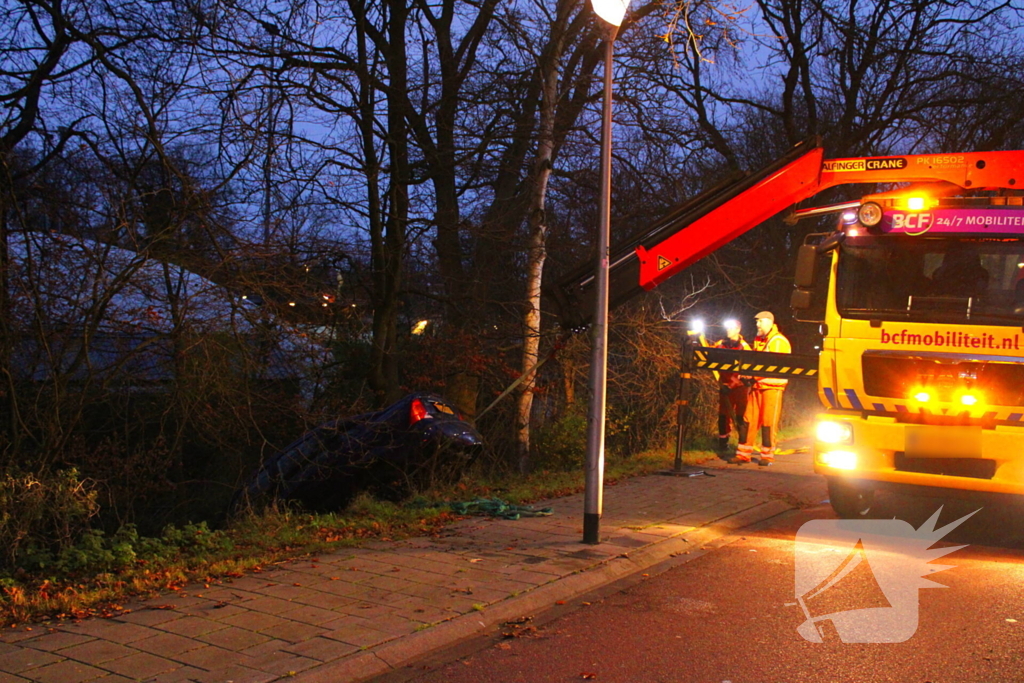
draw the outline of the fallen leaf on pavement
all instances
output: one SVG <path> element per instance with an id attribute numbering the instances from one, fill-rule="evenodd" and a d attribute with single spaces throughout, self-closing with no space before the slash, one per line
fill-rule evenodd
<path id="1" fill-rule="evenodd" d="M 527 623 L 534 618 L 531 616 L 524 616 L 511 620 L 506 621 L 503 625 L 510 626 L 521 625 Z"/>

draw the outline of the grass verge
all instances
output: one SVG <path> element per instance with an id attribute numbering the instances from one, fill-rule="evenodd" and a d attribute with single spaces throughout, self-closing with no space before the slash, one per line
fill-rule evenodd
<path id="1" fill-rule="evenodd" d="M 466 481 L 450 488 L 426 492 L 412 505 L 378 501 L 366 496 L 359 497 L 343 513 L 311 514 L 278 507 L 240 518 L 223 530 L 211 530 L 204 524 L 168 528 L 160 538 L 140 538 L 129 531 L 104 541 L 93 534 L 93 546 L 80 549 L 73 568 L 56 563 L 28 571 L 22 569 L 0 579 L 0 626 L 13 627 L 33 622 L 113 616 L 124 612 L 123 602 L 132 597 L 181 592 L 190 583 L 195 591 L 250 573 L 258 573 L 269 565 L 355 546 L 367 540 L 389 540 L 440 533 L 445 526 L 459 519 L 447 506 L 447 502 L 494 496 L 519 506 L 583 491 L 583 471 L 563 472 L 539 471 L 525 477 Z M 652 451 L 627 459 L 611 459 L 606 463 L 605 480 L 606 484 L 672 467 L 673 457 L 669 451 Z M 683 460 L 691 465 L 714 455 L 712 451 L 688 451 Z"/>

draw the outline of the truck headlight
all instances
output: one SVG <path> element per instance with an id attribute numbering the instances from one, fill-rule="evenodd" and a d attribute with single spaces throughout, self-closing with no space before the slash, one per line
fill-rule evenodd
<path id="1" fill-rule="evenodd" d="M 849 451 L 830 451 L 818 454 L 817 458 L 819 463 L 837 469 L 851 470 L 856 469 L 857 463 L 857 455 Z"/>
<path id="2" fill-rule="evenodd" d="M 853 432 L 852 425 L 846 422 L 828 421 L 822 421 L 817 423 L 816 428 L 816 437 L 818 441 L 830 444 L 851 444 L 853 441 Z"/>
<path id="3" fill-rule="evenodd" d="M 976 392 L 964 392 L 959 394 L 958 399 L 961 404 L 969 407 L 974 406 L 980 403 L 982 397 Z"/>

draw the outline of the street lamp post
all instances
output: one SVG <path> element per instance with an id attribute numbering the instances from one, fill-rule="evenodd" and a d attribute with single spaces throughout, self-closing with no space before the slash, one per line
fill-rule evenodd
<path id="1" fill-rule="evenodd" d="M 592 328 L 592 356 L 589 381 L 590 387 L 590 400 L 588 414 L 583 543 L 594 544 L 600 543 L 599 535 L 603 501 L 603 489 L 607 368 L 607 341 L 609 253 L 610 231 L 612 115 L 612 73 L 613 43 L 631 0 L 591 0 L 595 13 L 608 24 L 604 77 L 604 95 L 602 115 L 599 224 L 597 264 L 595 282 L 596 302 Z"/>

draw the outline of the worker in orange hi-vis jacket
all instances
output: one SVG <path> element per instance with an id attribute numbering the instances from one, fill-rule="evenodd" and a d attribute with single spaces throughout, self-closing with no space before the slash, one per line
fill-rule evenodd
<path id="1" fill-rule="evenodd" d="M 751 462 L 754 455 L 754 441 L 759 430 L 761 435 L 761 446 L 758 464 L 762 466 L 770 466 L 774 461 L 778 426 L 782 407 L 782 398 L 788 380 L 775 378 L 756 378 L 750 390 L 745 417 L 748 423 L 747 435 L 738 446 L 736 454 L 730 462 L 735 463 Z M 758 334 L 754 341 L 754 351 L 763 351 L 777 353 L 792 353 L 790 341 L 779 330 L 770 311 L 762 311 L 755 316 Z"/>
<path id="2" fill-rule="evenodd" d="M 748 427 L 745 416 L 748 400 L 749 389 L 741 376 L 734 372 L 722 371 L 716 373 L 719 386 L 718 431 L 718 448 L 723 459 L 728 458 L 728 442 L 734 425 L 738 435 L 739 443 L 743 443 L 747 438 Z M 751 346 L 742 338 L 740 324 L 735 320 L 730 319 L 722 323 L 726 333 L 725 338 L 715 342 L 712 346 L 722 348 L 751 350 Z"/>

